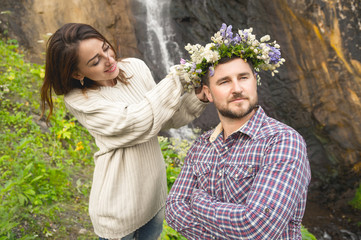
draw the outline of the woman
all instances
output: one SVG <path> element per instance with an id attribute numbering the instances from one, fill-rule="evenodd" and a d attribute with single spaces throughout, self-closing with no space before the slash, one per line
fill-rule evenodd
<path id="1" fill-rule="evenodd" d="M 165 166 L 157 139 L 157 135 L 160 130 L 172 127 L 179 127 L 198 117 L 205 107 L 204 103 L 196 98 L 202 99 L 203 94 L 186 93 L 182 95 L 183 88 L 177 76 L 166 78 L 156 85 L 148 68 L 143 61 L 133 58 L 124 59 L 118 62 L 114 48 L 97 30 L 86 24 L 69 23 L 60 28 L 49 38 L 46 54 L 45 77 L 41 92 L 43 115 L 47 104 L 50 109 L 48 119 L 52 113 L 53 108 L 52 95 L 53 90 L 58 95 L 64 95 L 64 100 L 67 108 L 90 133 L 94 137 L 99 150 L 94 156 L 95 166 L 89 205 L 89 211 L 95 232 L 102 239 L 157 239 L 162 231 L 163 213 L 167 192 Z"/>

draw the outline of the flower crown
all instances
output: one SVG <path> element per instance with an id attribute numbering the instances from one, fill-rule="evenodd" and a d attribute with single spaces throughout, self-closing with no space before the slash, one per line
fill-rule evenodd
<path id="1" fill-rule="evenodd" d="M 250 62 L 257 73 L 261 70 L 271 71 L 272 76 L 279 71 L 275 70 L 282 65 L 285 61 L 285 59 L 281 58 L 280 46 L 275 42 L 267 42 L 271 39 L 269 35 L 264 35 L 259 42 L 252 33 L 253 29 L 238 30 L 238 33 L 233 34 L 231 25 L 228 26 L 223 22 L 221 29 L 211 37 L 212 42 L 202 46 L 198 44 L 192 45 L 188 43 L 188 45 L 184 47 L 190 55 L 190 60 L 181 59 L 180 65 L 171 66 L 170 73 L 181 77 L 185 90 L 189 91 L 193 89 L 201 86 L 201 77 L 205 75 L 209 69 L 209 75 L 213 76 L 215 67 L 220 59 L 226 57 L 238 56 L 244 60 Z M 256 72 L 258 85 L 260 83 L 260 77 Z"/>

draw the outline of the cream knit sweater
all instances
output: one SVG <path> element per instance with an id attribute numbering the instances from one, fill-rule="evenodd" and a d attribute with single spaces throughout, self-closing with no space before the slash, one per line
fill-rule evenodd
<path id="1" fill-rule="evenodd" d="M 89 211 L 95 233 L 104 238 L 120 238 L 134 231 L 152 219 L 165 204 L 167 189 L 165 166 L 159 145 L 157 135 L 160 130 L 172 127 L 176 128 L 186 124 L 200 115 L 206 105 L 197 99 L 195 94 L 186 93 L 182 95 L 182 86 L 178 79 L 164 79 L 156 85 L 148 68 L 143 61 L 133 58 L 121 60 L 118 65 L 128 76 L 132 76 L 127 85 L 118 82 L 114 87 L 102 87 L 98 90 L 88 90 L 85 95 L 79 90 L 73 90 L 64 97 L 65 103 L 68 109 L 89 132 L 94 137 L 99 150 L 94 156 L 95 166 L 89 205 Z"/>

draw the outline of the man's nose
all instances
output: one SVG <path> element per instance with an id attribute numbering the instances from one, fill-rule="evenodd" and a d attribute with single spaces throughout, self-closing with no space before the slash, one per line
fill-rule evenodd
<path id="1" fill-rule="evenodd" d="M 237 80 L 233 80 L 232 83 L 232 92 L 241 93 L 243 90 L 241 83 Z"/>

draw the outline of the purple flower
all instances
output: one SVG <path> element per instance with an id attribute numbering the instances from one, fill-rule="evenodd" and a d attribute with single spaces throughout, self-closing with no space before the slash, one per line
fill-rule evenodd
<path id="1" fill-rule="evenodd" d="M 186 65 L 186 60 L 182 58 L 180 60 L 180 64 L 184 65 L 185 63 Z"/>
<path id="2" fill-rule="evenodd" d="M 195 72 L 199 74 L 200 73 L 202 73 L 202 69 L 197 69 Z"/>
<path id="3" fill-rule="evenodd" d="M 273 64 L 274 64 L 279 62 L 281 57 L 281 53 L 279 49 L 271 46 L 270 48 L 271 50 L 269 51 L 270 63 Z"/>
<path id="4" fill-rule="evenodd" d="M 233 39 L 233 44 L 235 44 L 235 45 L 239 43 L 240 41 L 241 43 L 241 38 L 237 33 L 236 35 Z"/>
<path id="5" fill-rule="evenodd" d="M 225 45 L 227 45 L 227 46 L 233 43 L 234 39 L 233 38 L 232 25 L 227 26 L 225 23 L 223 23 L 221 28 L 220 31 L 222 37 L 225 41 Z"/>
<path id="6" fill-rule="evenodd" d="M 195 72 L 194 71 L 196 68 L 196 63 L 194 62 L 192 63 L 191 72 Z"/>
<path id="7" fill-rule="evenodd" d="M 223 23 L 221 29 L 220 27 L 220 32 L 222 37 L 225 38 L 226 34 L 227 26 L 225 23 Z"/>
<path id="8" fill-rule="evenodd" d="M 244 36 L 243 40 L 241 36 L 241 39 L 245 42 L 246 42 L 248 38 L 248 32 L 242 31 L 241 31 L 243 36 Z"/>
<path id="9" fill-rule="evenodd" d="M 233 35 L 232 29 L 232 25 L 229 25 L 226 30 L 226 37 L 229 37 L 227 38 L 232 39 Z"/>
<path id="10" fill-rule="evenodd" d="M 209 75 L 212 76 L 214 75 L 214 68 L 215 67 L 211 66 L 209 68 Z"/>

